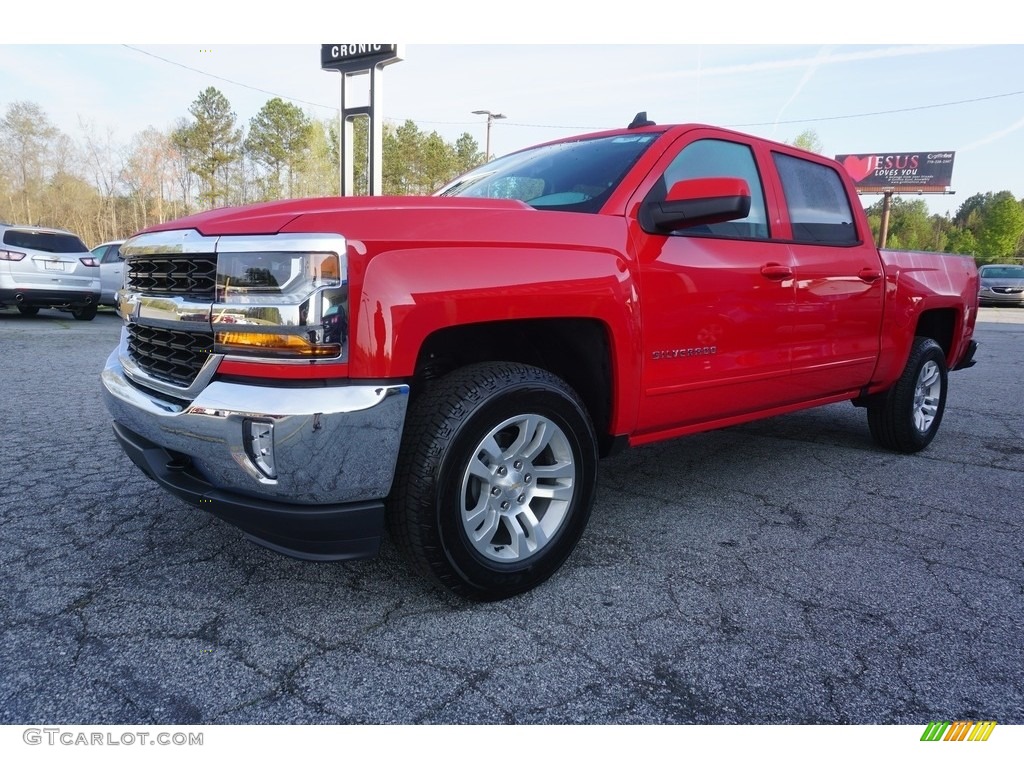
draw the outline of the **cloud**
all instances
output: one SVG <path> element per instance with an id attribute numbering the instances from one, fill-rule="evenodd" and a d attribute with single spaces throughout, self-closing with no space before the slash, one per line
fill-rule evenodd
<path id="1" fill-rule="evenodd" d="M 1012 124 L 1006 127 L 962 147 L 957 151 L 969 151 L 994 142 L 1024 127 L 1024 116 Z"/>
<path id="2" fill-rule="evenodd" d="M 808 82 L 811 80 L 821 63 L 828 61 L 831 53 L 831 48 L 827 47 L 820 49 L 818 54 L 811 62 L 797 86 L 786 102 L 780 107 L 773 125 L 773 133 L 777 129 L 778 123 L 786 109 L 794 102 Z"/>
<path id="3" fill-rule="evenodd" d="M 733 78 L 738 75 L 801 69 L 809 70 L 800 86 L 805 85 L 810 76 L 821 66 L 936 54 L 978 46 L 956 45 L 915 45 L 911 46 L 891 46 L 853 50 L 837 49 L 823 55 L 822 50 L 812 56 L 708 66 L 704 55 L 698 55 L 696 67 L 682 69 L 666 69 L 659 71 L 645 71 L 632 75 L 609 77 L 603 73 L 600 80 L 585 84 L 578 77 L 570 81 L 552 77 L 548 85 L 539 87 L 533 83 L 522 92 L 533 95 L 553 94 L 590 88 L 636 87 L 645 84 L 654 84 L 693 79 L 706 85 L 715 78 Z M 757 56 L 776 50 L 773 46 L 753 46 L 747 46 L 748 55 Z M 701 46 L 700 51 L 713 53 L 716 46 Z M 559 57 L 564 53 L 557 48 L 551 48 Z M 695 48 L 691 46 L 675 46 L 681 49 Z"/>

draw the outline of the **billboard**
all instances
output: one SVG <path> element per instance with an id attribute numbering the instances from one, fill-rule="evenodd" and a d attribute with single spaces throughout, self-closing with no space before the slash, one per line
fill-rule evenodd
<path id="1" fill-rule="evenodd" d="M 875 154 L 837 155 L 836 160 L 841 163 L 852 178 L 859 192 L 878 193 L 887 191 L 924 192 L 946 192 L 951 183 L 955 152 L 945 152 L 918 152 Z"/>

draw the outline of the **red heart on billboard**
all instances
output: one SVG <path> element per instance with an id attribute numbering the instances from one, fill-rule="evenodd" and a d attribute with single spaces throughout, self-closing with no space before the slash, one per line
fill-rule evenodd
<path id="1" fill-rule="evenodd" d="M 872 173 L 871 165 L 872 165 L 873 156 L 867 156 L 863 157 L 850 155 L 843 159 L 843 166 L 855 181 L 861 181 Z"/>

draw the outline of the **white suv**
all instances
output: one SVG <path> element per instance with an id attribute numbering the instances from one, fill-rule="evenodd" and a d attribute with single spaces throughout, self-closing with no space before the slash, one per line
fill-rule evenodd
<path id="1" fill-rule="evenodd" d="M 77 320 L 93 320 L 101 294 L 99 263 L 77 235 L 65 231 L 46 228 L 0 224 L 0 307 L 16 306 L 23 315 L 36 315 L 40 308 L 68 309 Z"/>

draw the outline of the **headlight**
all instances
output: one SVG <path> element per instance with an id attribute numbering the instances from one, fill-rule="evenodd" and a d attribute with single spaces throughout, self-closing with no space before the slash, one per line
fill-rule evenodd
<path id="1" fill-rule="evenodd" d="M 216 353 L 290 359 L 342 358 L 347 340 L 348 293 L 344 258 L 335 253 L 268 251 L 220 252 L 217 259 L 216 298 L 211 317 L 214 334 L 214 349 Z"/>

